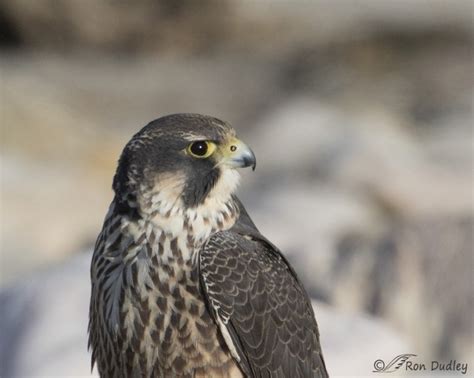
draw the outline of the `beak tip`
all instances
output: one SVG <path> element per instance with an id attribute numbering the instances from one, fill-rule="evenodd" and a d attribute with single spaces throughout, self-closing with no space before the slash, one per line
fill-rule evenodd
<path id="1" fill-rule="evenodd" d="M 243 167 L 252 167 L 252 170 L 255 171 L 256 165 L 256 161 L 255 156 L 252 152 L 250 156 L 245 156 L 243 159 Z"/>

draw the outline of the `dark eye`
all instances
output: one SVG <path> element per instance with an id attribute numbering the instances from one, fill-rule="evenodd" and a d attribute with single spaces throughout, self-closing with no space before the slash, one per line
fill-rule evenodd
<path id="1" fill-rule="evenodd" d="M 207 143 L 205 142 L 200 141 L 194 143 L 190 146 L 190 150 L 194 155 L 198 156 L 202 156 L 206 155 L 208 148 Z"/>
<path id="2" fill-rule="evenodd" d="M 212 142 L 206 141 L 197 141 L 190 144 L 187 149 L 188 153 L 193 156 L 197 158 L 206 158 L 210 156 L 215 150 L 216 149 L 216 145 Z"/>

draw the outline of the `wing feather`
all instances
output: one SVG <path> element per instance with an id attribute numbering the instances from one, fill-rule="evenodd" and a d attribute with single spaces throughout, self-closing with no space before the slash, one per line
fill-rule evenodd
<path id="1" fill-rule="evenodd" d="M 309 298 L 293 270 L 280 252 L 259 233 L 246 214 L 249 223 L 239 226 L 230 230 L 216 233 L 207 241 L 200 254 L 200 275 L 202 287 L 208 301 L 210 310 L 224 335 L 224 339 L 236 361 L 247 376 L 256 377 L 266 376 L 309 377 L 327 377 L 327 373 L 319 341 L 319 332 Z"/>

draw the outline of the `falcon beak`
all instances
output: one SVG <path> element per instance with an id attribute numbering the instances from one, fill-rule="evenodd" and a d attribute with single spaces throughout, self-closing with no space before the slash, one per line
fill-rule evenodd
<path id="1" fill-rule="evenodd" d="M 256 167 L 256 159 L 255 155 L 251 149 L 244 143 L 238 139 L 234 138 L 223 147 L 222 156 L 223 154 L 222 164 L 226 165 L 232 168 L 240 168 L 247 167 L 251 166 L 254 171 Z"/>

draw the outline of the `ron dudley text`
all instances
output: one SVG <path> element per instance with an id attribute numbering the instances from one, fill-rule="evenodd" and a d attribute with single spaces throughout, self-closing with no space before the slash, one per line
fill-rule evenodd
<path id="1" fill-rule="evenodd" d="M 468 364 L 466 363 L 459 362 L 455 360 L 450 360 L 449 362 L 431 361 L 431 365 L 428 367 L 433 371 L 441 371 L 456 372 L 465 375 L 468 370 Z M 428 368 L 425 363 L 417 363 L 410 361 L 406 361 L 406 371 L 426 371 Z"/>

